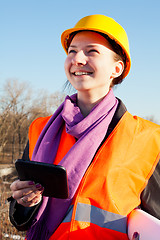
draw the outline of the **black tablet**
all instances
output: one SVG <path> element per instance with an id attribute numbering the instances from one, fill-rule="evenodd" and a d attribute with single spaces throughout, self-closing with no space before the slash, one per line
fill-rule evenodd
<path id="1" fill-rule="evenodd" d="M 64 199 L 68 198 L 68 186 L 66 169 L 64 167 L 57 165 L 39 162 L 33 161 L 26 161 L 21 159 L 17 159 L 19 160 L 16 160 L 15 165 L 18 175 L 19 179 L 23 181 L 34 181 L 35 183 L 39 183 L 44 187 L 44 191 L 42 195 L 51 197 Z"/>

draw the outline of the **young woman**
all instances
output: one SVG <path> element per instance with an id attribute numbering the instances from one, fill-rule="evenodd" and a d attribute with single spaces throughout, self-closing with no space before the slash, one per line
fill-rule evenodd
<path id="1" fill-rule="evenodd" d="M 160 218 L 159 194 L 160 190 L 159 178 L 160 174 L 159 164 L 160 152 L 160 126 L 132 115 L 127 111 L 123 103 L 114 96 L 112 88 L 115 84 L 122 82 L 129 72 L 131 64 L 127 35 L 122 27 L 111 18 L 101 15 L 92 15 L 83 18 L 72 28 L 62 32 L 62 44 L 67 54 L 65 65 L 65 70 L 68 80 L 77 91 L 75 95 L 66 97 L 65 101 L 51 117 L 36 119 L 31 125 L 29 131 L 29 141 L 22 158 L 28 160 L 58 164 L 63 166 L 67 169 L 69 188 L 69 198 L 65 200 L 45 197 L 43 195 L 43 186 L 34 182 L 18 180 L 11 184 L 12 198 L 10 209 L 11 222 L 20 230 L 27 230 L 26 239 L 119 239 L 127 239 L 127 218 L 134 208 L 140 207 L 156 217 Z M 156 185 L 156 191 L 153 190 Z"/>

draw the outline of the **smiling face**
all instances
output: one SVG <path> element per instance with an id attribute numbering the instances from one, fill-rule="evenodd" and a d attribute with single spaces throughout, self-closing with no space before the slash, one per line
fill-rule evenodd
<path id="1" fill-rule="evenodd" d="M 108 92 L 110 88 L 110 85 L 113 79 L 114 78 L 121 74 L 121 72 L 123 69 L 123 63 L 115 61 L 115 54 L 113 51 L 111 46 L 105 38 L 99 34 L 95 32 L 87 31 L 83 31 L 76 34 L 72 40 L 68 50 L 68 55 L 65 62 L 65 72 L 67 77 L 69 81 L 72 85 L 78 92 L 78 93 L 83 92 L 87 92 L 91 94 L 95 94 L 100 97 L 105 96 Z"/>

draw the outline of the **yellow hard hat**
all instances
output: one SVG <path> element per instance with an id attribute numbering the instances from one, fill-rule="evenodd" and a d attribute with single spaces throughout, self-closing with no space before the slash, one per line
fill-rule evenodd
<path id="1" fill-rule="evenodd" d="M 72 28 L 66 30 L 62 33 L 61 38 L 61 42 L 63 47 L 67 54 L 68 48 L 68 41 L 70 38 L 71 34 L 78 31 L 89 30 L 99 32 L 107 35 L 112 39 L 118 44 L 121 46 L 126 56 L 126 66 L 125 73 L 123 77 L 123 78 L 127 76 L 130 70 L 131 65 L 131 61 L 129 49 L 129 44 L 127 35 L 125 31 L 121 25 L 120 25 L 113 19 L 104 15 L 96 14 L 97 15 L 93 15 L 87 16 L 79 20 L 76 25 Z"/>

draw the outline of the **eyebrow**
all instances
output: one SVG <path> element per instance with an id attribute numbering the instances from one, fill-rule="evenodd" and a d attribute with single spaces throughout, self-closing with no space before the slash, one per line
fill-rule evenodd
<path id="1" fill-rule="evenodd" d="M 86 46 L 87 48 L 96 47 L 98 45 L 94 44 L 91 44 Z M 69 47 L 77 48 L 77 46 L 75 45 L 70 45 Z"/>
<path id="2" fill-rule="evenodd" d="M 70 45 L 69 48 L 71 47 L 76 48 L 76 45 Z"/>

